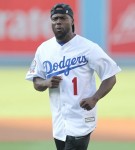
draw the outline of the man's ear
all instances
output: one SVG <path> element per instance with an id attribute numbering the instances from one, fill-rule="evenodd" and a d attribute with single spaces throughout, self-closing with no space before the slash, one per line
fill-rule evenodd
<path id="1" fill-rule="evenodd" d="M 72 17 L 72 26 L 74 23 L 74 19 Z"/>

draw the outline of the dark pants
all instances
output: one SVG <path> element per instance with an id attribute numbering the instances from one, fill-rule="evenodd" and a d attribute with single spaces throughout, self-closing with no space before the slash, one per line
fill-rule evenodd
<path id="1" fill-rule="evenodd" d="M 89 135 L 79 137 L 67 136 L 65 143 L 64 141 L 59 141 L 61 140 L 54 139 L 55 141 L 55 145 L 56 143 L 57 150 L 87 150 L 88 145 L 90 140 L 90 134 L 87 134 Z"/>

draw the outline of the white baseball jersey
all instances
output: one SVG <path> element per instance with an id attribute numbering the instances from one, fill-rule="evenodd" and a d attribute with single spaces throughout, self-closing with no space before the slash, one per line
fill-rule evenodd
<path id="1" fill-rule="evenodd" d="M 59 88 L 49 89 L 49 93 L 51 106 L 53 126 L 53 134 L 54 138 L 64 141 L 66 140 L 66 135 L 75 136 L 82 136 L 86 135 L 95 129 L 96 125 L 97 116 L 96 115 L 96 107 L 89 111 L 85 110 L 80 107 L 80 101 L 85 98 L 91 97 L 96 91 L 96 85 L 95 81 L 94 72 L 96 72 L 101 80 L 102 81 L 116 74 L 121 70 L 113 60 L 96 44 L 78 35 L 77 35 L 72 39 L 66 43 L 62 46 L 57 42 L 55 37 L 41 44 L 38 48 L 34 59 L 29 71 L 26 76 L 26 79 L 33 80 L 33 77 L 40 77 L 44 79 L 47 79 L 53 76 L 61 76 L 63 80 L 60 83 Z"/>

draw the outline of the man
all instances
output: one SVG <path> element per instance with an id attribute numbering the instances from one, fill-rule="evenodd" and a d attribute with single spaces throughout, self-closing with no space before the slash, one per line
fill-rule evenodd
<path id="1" fill-rule="evenodd" d="M 57 149 L 58 150 L 87 150 L 88 145 L 90 138 L 91 133 L 96 127 L 96 122 L 97 118 L 96 113 L 96 106 L 97 102 L 109 92 L 110 92 L 116 82 L 115 74 L 121 70 L 114 61 L 96 44 L 74 33 L 74 23 L 73 12 L 69 5 L 63 4 L 57 4 L 52 8 L 51 13 L 51 17 L 52 29 L 54 33 L 55 37 L 54 37 L 47 41 L 42 43 L 38 48 L 36 52 L 35 57 L 29 71 L 26 76 L 26 79 L 33 80 L 34 88 L 39 91 L 44 91 L 49 88 L 49 93 L 51 106 L 53 127 L 53 135 Z M 94 76 L 94 72 L 96 72 L 101 80 L 100 88 L 96 91 L 96 85 Z"/>

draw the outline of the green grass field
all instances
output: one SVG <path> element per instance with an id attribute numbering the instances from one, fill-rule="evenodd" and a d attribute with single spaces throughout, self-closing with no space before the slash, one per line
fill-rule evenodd
<path id="1" fill-rule="evenodd" d="M 1 142 L 0 145 L 0 149 L 3 150 L 56 150 L 55 146 L 53 141 L 39 141 L 34 142 Z M 135 148 L 135 143 L 131 142 L 126 143 L 120 142 L 96 142 L 92 141 L 89 145 L 88 150 L 134 150 Z"/>
<path id="2" fill-rule="evenodd" d="M 33 117 L 31 118 L 46 117 L 51 116 L 50 107 L 48 96 L 48 91 L 44 92 L 38 92 L 34 90 L 31 82 L 25 80 L 25 76 L 28 68 L 0 68 L 0 82 L 1 86 L 0 103 L 0 118 L 27 118 Z M 98 114 L 99 118 L 122 118 L 135 119 L 135 69 L 122 69 L 122 72 L 117 75 L 117 83 L 111 92 L 104 98 L 98 103 Z M 45 150 L 43 149 L 50 150 L 55 150 L 54 141 L 34 141 L 32 142 L 0 142 L 0 150 Z M 125 142 L 100 142 L 92 141 L 89 147 L 89 150 L 128 150 L 126 149 L 135 150 L 135 143 Z M 98 82 L 99 85 L 99 79 Z"/>
<path id="3" fill-rule="evenodd" d="M 32 117 L 42 117 L 51 116 L 50 107 L 48 96 L 48 91 L 44 92 L 39 92 L 34 90 L 32 82 L 25 80 L 25 76 L 28 69 L 29 68 L 12 68 L 6 69 L 2 68 L 4 69 L 0 69 L 0 77 L 1 75 L 0 81 L 1 85 L 0 104 L 0 117 Z M 135 69 L 123 69 L 117 76 L 117 83 L 113 89 L 106 97 L 99 101 L 98 106 L 98 116 L 102 118 L 108 117 L 115 118 L 135 118 L 135 108 L 134 110 L 135 102 Z M 98 83 L 99 85 L 99 81 L 98 79 Z"/>

